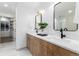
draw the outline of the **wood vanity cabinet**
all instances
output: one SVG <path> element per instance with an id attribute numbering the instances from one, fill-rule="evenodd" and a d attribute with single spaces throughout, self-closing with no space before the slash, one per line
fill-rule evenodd
<path id="1" fill-rule="evenodd" d="M 48 48 L 47 46 L 48 50 L 47 49 L 48 54 L 46 55 L 51 56 L 59 56 L 60 54 L 58 50 L 60 48 L 55 45 L 50 43 L 48 43 Z"/>
<path id="2" fill-rule="evenodd" d="M 38 38 L 28 34 L 27 37 L 27 47 L 30 51 L 32 54 L 32 55 L 37 56 L 43 56 L 47 55 L 47 42 L 44 41 Z M 41 52 L 40 53 L 40 51 L 41 51 Z"/>
<path id="3" fill-rule="evenodd" d="M 33 55 L 34 55 L 38 56 L 39 54 L 38 55 L 39 51 L 39 42 L 38 38 L 36 38 L 30 35 L 27 35 L 27 46 L 30 51 L 32 54 Z"/>
<path id="4" fill-rule="evenodd" d="M 71 51 L 65 49 L 56 45 L 55 45 L 43 40 L 31 35 L 27 34 L 27 47 L 34 57 L 35 56 L 78 56 L 79 54 L 77 54 Z"/>
<path id="5" fill-rule="evenodd" d="M 60 47 L 58 49 L 60 57 L 61 56 L 79 56 L 79 54 L 73 52 Z"/>
<path id="6" fill-rule="evenodd" d="M 79 54 L 73 52 L 65 49 L 56 45 L 49 43 L 48 44 L 48 56 L 79 56 Z"/>
<path id="7" fill-rule="evenodd" d="M 42 56 L 47 56 L 47 43 L 49 43 L 43 40 L 39 39 L 39 52 L 40 50 L 39 55 Z"/>

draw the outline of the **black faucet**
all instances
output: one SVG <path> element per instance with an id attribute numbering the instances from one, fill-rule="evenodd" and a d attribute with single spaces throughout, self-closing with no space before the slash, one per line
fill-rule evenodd
<path id="1" fill-rule="evenodd" d="M 68 29 L 66 28 L 64 28 L 64 31 L 68 31 Z"/>
<path id="2" fill-rule="evenodd" d="M 60 30 L 61 34 L 61 38 L 65 37 L 67 36 L 63 34 L 63 29 L 61 28 Z"/>

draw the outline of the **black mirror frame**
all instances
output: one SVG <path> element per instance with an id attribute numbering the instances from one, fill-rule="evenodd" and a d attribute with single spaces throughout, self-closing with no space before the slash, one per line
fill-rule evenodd
<path id="1" fill-rule="evenodd" d="M 38 15 L 35 16 L 35 29 L 37 29 L 36 26 L 37 21 L 36 17 L 39 15 L 41 16 L 40 21 L 41 23 L 42 21 L 42 14 L 38 14 Z"/>
<path id="2" fill-rule="evenodd" d="M 57 29 L 55 29 L 55 6 L 63 2 L 58 2 L 58 3 L 54 5 L 53 16 L 53 29 L 56 31 L 61 31 Z M 73 32 L 78 30 L 78 24 L 76 24 L 76 30 L 69 30 L 67 31 Z"/>

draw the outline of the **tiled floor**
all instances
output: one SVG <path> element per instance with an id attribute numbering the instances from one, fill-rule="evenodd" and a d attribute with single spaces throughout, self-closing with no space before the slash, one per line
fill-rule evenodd
<path id="1" fill-rule="evenodd" d="M 0 56 L 31 56 L 31 54 L 28 50 L 28 49 L 25 48 L 20 50 L 16 50 L 15 43 L 16 42 L 9 42 L 5 43 L 0 43 Z"/>

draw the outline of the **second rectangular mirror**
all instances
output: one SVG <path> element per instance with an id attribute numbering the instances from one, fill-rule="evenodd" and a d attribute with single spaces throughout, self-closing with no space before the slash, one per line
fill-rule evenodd
<path id="1" fill-rule="evenodd" d="M 77 31 L 78 29 L 78 24 L 76 24 L 74 23 L 75 17 L 75 12 L 76 6 L 76 2 L 61 2 L 57 3 L 54 7 L 54 22 L 53 20 L 54 25 L 53 23 L 54 27 L 53 26 L 54 30 L 59 31 L 62 27 L 63 31 L 65 29 L 68 31 Z"/>

